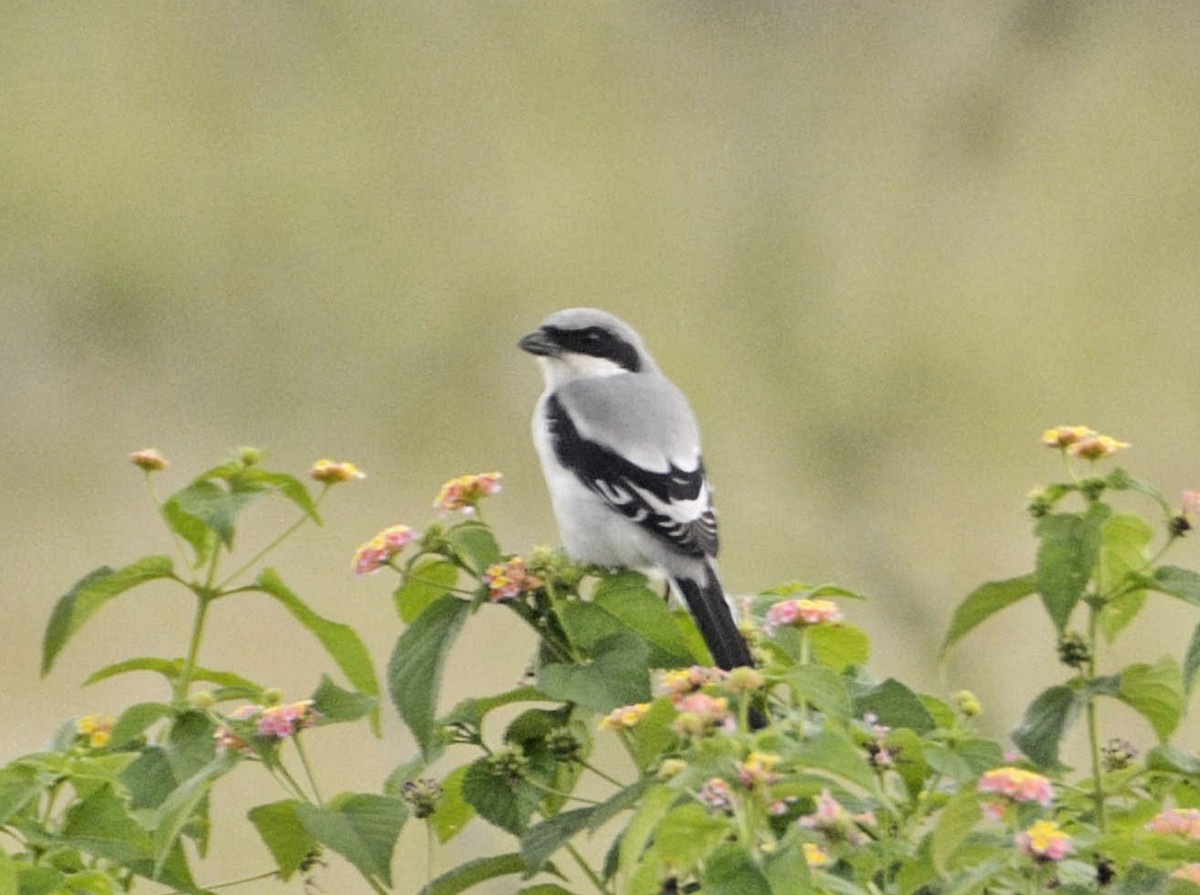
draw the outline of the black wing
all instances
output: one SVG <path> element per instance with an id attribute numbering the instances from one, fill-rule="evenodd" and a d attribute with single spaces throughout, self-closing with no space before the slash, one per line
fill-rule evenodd
<path id="1" fill-rule="evenodd" d="M 705 471 L 701 461 L 694 470 L 683 470 L 671 464 L 665 472 L 646 470 L 604 446 L 583 437 L 558 398 L 551 395 L 545 406 L 546 418 L 555 455 L 561 464 L 572 472 L 583 485 L 603 499 L 607 504 L 656 537 L 670 544 L 685 555 L 701 558 L 716 556 L 718 547 L 718 532 L 715 514 L 708 499 Z"/>

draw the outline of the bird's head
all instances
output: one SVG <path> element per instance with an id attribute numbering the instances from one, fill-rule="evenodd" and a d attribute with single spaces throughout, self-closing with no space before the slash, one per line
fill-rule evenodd
<path id="1" fill-rule="evenodd" d="M 587 308 L 575 308 L 556 312 L 547 317 L 539 328 L 520 339 L 517 346 L 538 358 L 548 385 L 554 387 L 572 379 L 654 371 L 656 367 L 638 333 L 625 322 L 606 312 Z"/>

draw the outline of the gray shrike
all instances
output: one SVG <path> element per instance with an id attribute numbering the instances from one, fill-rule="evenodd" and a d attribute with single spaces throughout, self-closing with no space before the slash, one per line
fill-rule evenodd
<path id="1" fill-rule="evenodd" d="M 702 458 L 697 424 L 684 394 L 661 373 L 636 330 L 617 318 L 599 310 L 581 308 L 558 311 L 518 342 L 520 348 L 537 358 L 546 384 L 533 416 L 533 435 L 566 553 L 576 562 L 609 567 L 656 568 L 667 575 L 684 598 L 717 665 L 724 669 L 753 665 L 749 650 L 735 623 L 714 565 L 718 544 L 717 524 Z"/>

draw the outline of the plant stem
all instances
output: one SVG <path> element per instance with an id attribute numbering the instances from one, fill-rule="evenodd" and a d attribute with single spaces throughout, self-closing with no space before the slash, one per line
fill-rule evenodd
<path id="1" fill-rule="evenodd" d="M 312 768 L 301 738 L 298 732 L 293 738 L 293 742 L 312 791 L 314 799 L 318 807 L 324 807 L 324 803 Z"/>
<path id="2" fill-rule="evenodd" d="M 203 634 L 203 630 L 210 600 L 208 595 L 201 593 L 197 593 L 197 607 L 189 643 L 188 652 L 175 685 L 173 697 L 176 702 L 183 702 L 187 697 L 197 663 L 197 659 Z"/>
<path id="3" fill-rule="evenodd" d="M 278 536 L 256 553 L 248 560 L 223 579 L 217 587 L 218 591 L 223 589 L 226 585 L 249 569 L 274 550 L 311 518 L 306 514 L 302 514 L 298 519 Z"/>
<path id="4" fill-rule="evenodd" d="M 603 881 L 584 859 L 574 845 L 567 841 L 564 848 L 596 888 L 603 895 L 608 895 L 608 890 Z"/>
<path id="5" fill-rule="evenodd" d="M 1103 835 L 1107 830 L 1105 795 L 1103 784 L 1099 739 L 1100 737 L 1095 696 L 1087 700 L 1086 713 L 1093 787 L 1092 796 L 1095 804 L 1098 828 Z M 1086 668 L 1086 680 L 1090 682 L 1096 678 L 1096 651 L 1098 647 L 1099 607 L 1089 603 L 1088 645 L 1089 656 Z"/>

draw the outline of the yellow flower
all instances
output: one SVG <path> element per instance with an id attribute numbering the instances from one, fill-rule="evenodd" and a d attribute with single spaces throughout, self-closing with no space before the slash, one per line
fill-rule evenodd
<path id="1" fill-rule="evenodd" d="M 110 743 L 112 731 L 115 721 L 114 717 L 97 714 L 91 714 L 79 718 L 76 723 L 76 731 L 78 735 L 87 737 L 89 745 L 94 748 L 102 748 Z"/>
<path id="2" fill-rule="evenodd" d="M 358 469 L 356 465 L 350 462 L 335 462 L 325 457 L 315 462 L 310 469 L 309 474 L 314 480 L 329 484 L 333 484 L 346 481 L 365 478 L 366 474 Z"/>
<path id="3" fill-rule="evenodd" d="M 1094 461 L 1111 455 L 1130 447 L 1129 443 L 1119 441 L 1111 436 L 1093 434 L 1076 441 L 1067 447 L 1068 452 L 1077 457 Z"/>
<path id="4" fill-rule="evenodd" d="M 600 729 L 611 730 L 630 729 L 637 725 L 650 709 L 650 703 L 640 703 L 617 708 L 600 720 L 598 725 Z"/>
<path id="5" fill-rule="evenodd" d="M 819 845 L 809 842 L 804 842 L 803 847 L 804 855 L 807 863 L 810 868 L 817 868 L 825 866 L 830 863 L 830 859 L 828 855 Z"/>
<path id="6" fill-rule="evenodd" d="M 1051 447 L 1066 448 L 1085 438 L 1097 434 L 1087 426 L 1065 426 L 1048 429 L 1044 432 L 1041 440 L 1044 445 Z"/>

